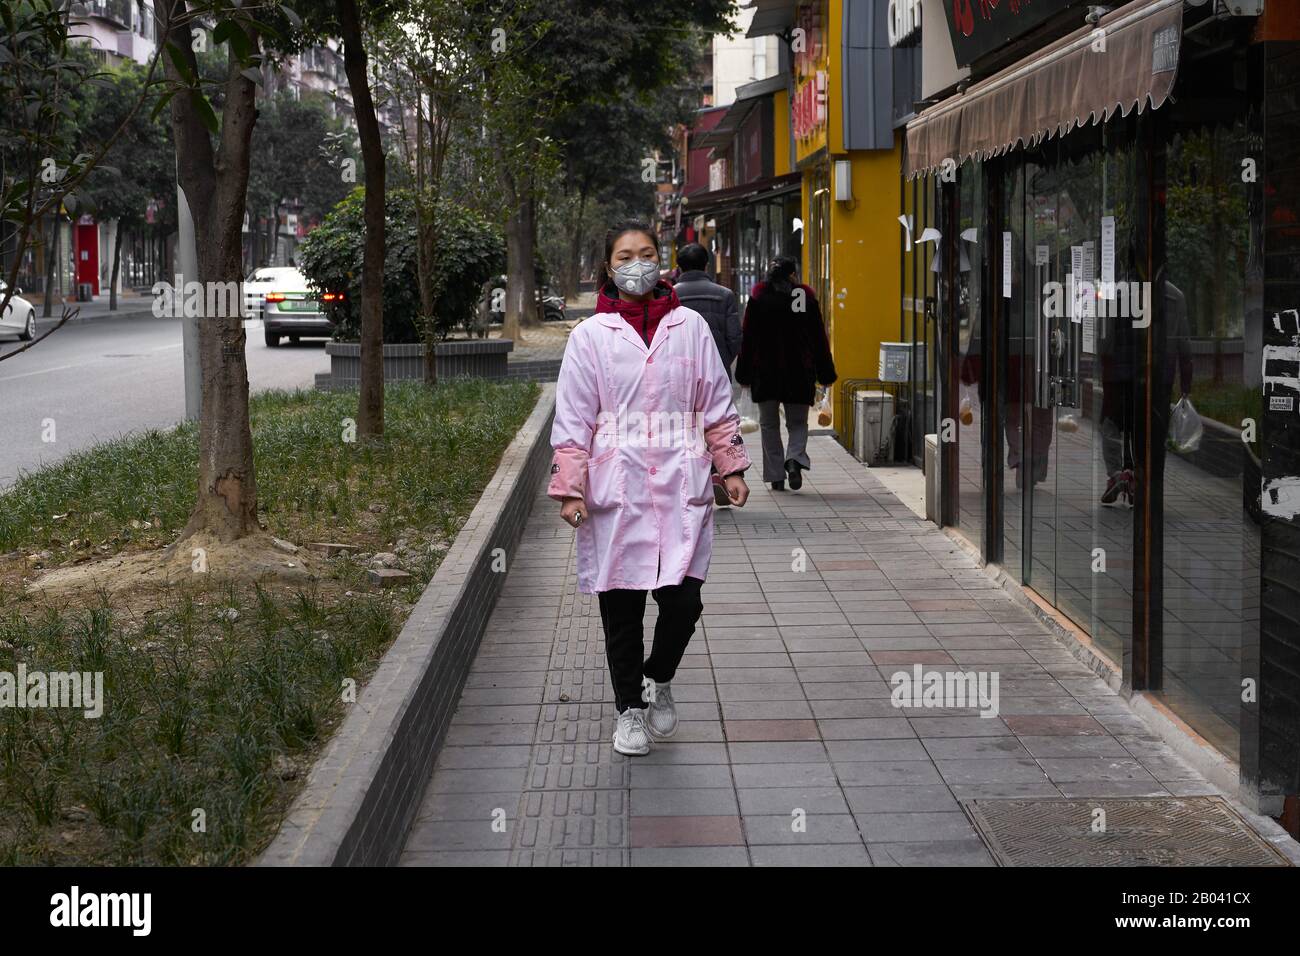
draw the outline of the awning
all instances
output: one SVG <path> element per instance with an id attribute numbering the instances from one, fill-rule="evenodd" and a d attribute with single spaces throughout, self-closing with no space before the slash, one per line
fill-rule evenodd
<path id="1" fill-rule="evenodd" d="M 802 174 L 798 171 L 719 190 L 692 194 L 683 198 L 682 215 L 691 217 L 713 214 L 722 210 L 743 205 L 756 200 L 799 189 L 802 182 Z"/>
<path id="2" fill-rule="evenodd" d="M 950 159 L 958 166 L 968 159 L 984 160 L 1022 145 L 1031 146 L 1079 126 L 1103 122 L 1113 116 L 1162 106 L 1169 98 L 1175 82 L 1181 42 L 1183 0 L 1135 0 L 1104 16 L 1096 26 L 1086 26 L 1034 54 L 1029 61 L 1018 63 L 919 114 L 907 127 L 906 178 L 938 170 Z"/>
<path id="3" fill-rule="evenodd" d="M 735 95 L 735 99 L 720 122 L 711 130 L 692 143 L 692 148 L 709 148 L 715 151 L 720 147 L 726 147 L 737 134 L 753 109 L 757 107 L 762 98 L 787 88 L 787 76 L 782 72 L 769 77 L 738 86 Z"/>
<path id="4" fill-rule="evenodd" d="M 756 10 L 745 37 L 752 38 L 769 35 L 779 35 L 790 29 L 793 25 L 796 6 L 796 0 L 753 0 L 744 6 Z"/>

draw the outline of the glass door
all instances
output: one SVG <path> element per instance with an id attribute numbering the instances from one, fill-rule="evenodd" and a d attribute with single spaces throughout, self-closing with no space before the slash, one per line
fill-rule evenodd
<path id="1" fill-rule="evenodd" d="M 1083 627 L 1118 662 L 1132 616 L 1135 385 L 1134 308 L 1146 306 L 1149 298 L 1129 299 L 1133 252 L 1133 154 L 1127 139 L 1110 126 L 1074 132 L 1027 155 L 1024 167 L 1023 246 L 1017 246 L 1025 273 L 1020 367 L 1021 407 L 1008 409 L 1008 494 L 1012 485 L 1022 497 L 1024 582 Z"/>

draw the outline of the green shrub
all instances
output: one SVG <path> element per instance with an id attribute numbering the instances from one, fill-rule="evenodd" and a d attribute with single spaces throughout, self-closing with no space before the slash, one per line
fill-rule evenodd
<path id="1" fill-rule="evenodd" d="M 435 302 L 435 335 L 439 340 L 471 322 L 482 284 L 505 267 L 505 243 L 497 228 L 470 210 L 445 201 L 438 204 L 435 215 L 437 240 L 434 269 L 445 278 L 442 292 Z M 332 306 L 336 341 L 358 341 L 360 332 L 362 269 L 364 246 L 364 189 L 359 187 L 334 208 L 299 246 L 299 261 L 302 272 L 318 291 L 346 291 L 346 301 Z M 386 194 L 386 242 L 383 334 L 385 343 L 412 343 L 421 341 L 416 319 L 420 313 L 415 195 L 409 190 L 395 189 Z"/>

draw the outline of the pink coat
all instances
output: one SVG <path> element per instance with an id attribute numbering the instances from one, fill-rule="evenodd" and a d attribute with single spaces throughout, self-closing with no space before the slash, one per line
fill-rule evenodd
<path id="1" fill-rule="evenodd" d="M 713 499 L 710 464 L 723 476 L 749 467 L 729 380 L 708 325 L 698 312 L 678 305 L 661 319 L 649 347 L 619 314 L 598 311 L 574 328 L 568 340 L 558 380 L 551 443 L 555 450 L 547 493 L 553 499 L 584 496 L 588 516 L 576 530 L 579 591 L 593 593 L 618 588 L 648 590 L 681 582 L 685 575 L 705 579 L 711 555 Z"/>

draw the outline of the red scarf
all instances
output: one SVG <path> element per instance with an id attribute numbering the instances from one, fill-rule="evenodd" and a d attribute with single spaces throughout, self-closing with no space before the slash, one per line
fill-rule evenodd
<path id="1" fill-rule="evenodd" d="M 607 312 L 619 314 L 638 334 L 647 345 L 652 341 L 660 320 L 673 309 L 680 306 L 680 301 L 674 288 L 662 279 L 656 287 L 652 298 L 644 302 L 626 301 L 616 296 L 610 297 L 605 290 L 614 288 L 608 284 L 598 294 L 595 312 L 600 313 Z"/>

